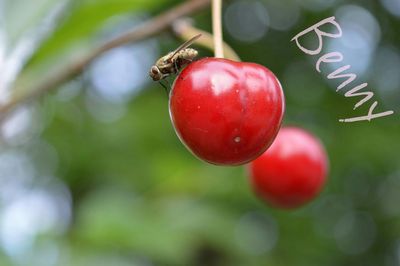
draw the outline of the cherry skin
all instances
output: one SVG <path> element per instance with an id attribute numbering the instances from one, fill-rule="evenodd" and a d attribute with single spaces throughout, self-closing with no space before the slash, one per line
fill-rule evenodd
<path id="1" fill-rule="evenodd" d="M 174 82 L 171 92 L 169 104 L 170 116 L 176 132 L 180 139 L 191 152 L 199 158 L 213 164 L 220 165 L 239 165 L 247 163 L 255 159 L 267 149 L 273 141 L 280 127 L 284 111 L 284 96 L 280 83 L 273 73 L 263 66 L 253 63 L 234 62 L 230 60 L 218 58 L 204 58 L 189 64 L 179 75 Z"/>
<path id="2" fill-rule="evenodd" d="M 323 146 L 317 138 L 310 133 L 302 129 L 294 127 L 286 127 L 281 129 L 271 147 L 262 155 L 250 164 L 250 178 L 253 189 L 259 197 L 274 207 L 283 208 L 295 208 L 305 204 L 317 196 L 325 183 L 328 166 L 328 159 Z"/>

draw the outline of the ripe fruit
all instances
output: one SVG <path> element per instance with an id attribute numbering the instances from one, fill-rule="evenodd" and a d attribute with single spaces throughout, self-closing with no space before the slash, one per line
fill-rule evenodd
<path id="1" fill-rule="evenodd" d="M 301 206 L 317 196 L 325 182 L 328 165 L 328 161 L 326 153 L 323 146 L 315 136 L 302 129 L 294 127 L 287 127 L 281 129 L 271 147 L 262 155 L 250 164 L 251 178 L 251 182 L 254 190 L 259 196 L 272 206 L 284 208 L 293 208 Z"/>
<path id="2" fill-rule="evenodd" d="M 225 59 L 215 58 L 204 58 L 188 65 L 179 75 L 175 81 L 171 92 L 169 105 L 171 118 L 177 134 L 181 140 L 193 154 L 210 163 L 220 165 L 240 165 L 255 159 L 267 149 L 274 139 L 279 129 L 284 111 L 284 98 L 281 86 L 278 80 L 270 70 L 258 64 L 237 62 Z"/>

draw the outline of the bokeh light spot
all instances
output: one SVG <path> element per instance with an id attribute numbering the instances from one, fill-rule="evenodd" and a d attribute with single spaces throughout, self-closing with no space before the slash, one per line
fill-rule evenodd
<path id="1" fill-rule="evenodd" d="M 278 230 L 278 226 L 274 219 L 266 214 L 262 213 L 251 212 L 246 214 L 242 216 L 237 224 L 235 231 L 236 241 L 237 245 L 244 251 L 250 254 L 255 255 L 261 255 L 273 249 L 278 241 L 279 234 Z"/>
<path id="2" fill-rule="evenodd" d="M 224 18 L 226 27 L 230 35 L 236 39 L 240 41 L 247 42 L 254 42 L 260 39 L 267 33 L 269 25 L 269 16 L 266 8 L 262 2 L 256 1 L 235 1 L 228 6 L 225 12 Z"/>

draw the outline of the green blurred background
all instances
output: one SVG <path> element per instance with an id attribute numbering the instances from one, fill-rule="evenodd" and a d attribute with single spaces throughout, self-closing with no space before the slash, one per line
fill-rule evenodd
<path id="1" fill-rule="evenodd" d="M 400 95 L 400 0 L 291 0 L 233 0 L 224 2 L 224 37 L 244 61 L 256 62 L 270 68 L 279 78 L 286 94 L 286 114 L 284 123 L 304 127 L 320 137 L 327 149 L 330 159 L 329 179 L 323 192 L 315 201 L 300 209 L 292 211 L 274 210 L 257 199 L 249 187 L 245 167 L 217 167 L 198 160 L 185 149 L 176 136 L 169 119 L 167 95 L 160 85 L 149 80 L 148 70 L 155 60 L 181 43 L 170 31 L 163 32 L 154 38 L 114 49 L 101 56 L 81 75 L 40 100 L 17 109 L 1 127 L 0 174 L 0 265 L 117 265 L 246 265 L 293 266 L 334 265 L 391 266 L 400 265 L 400 140 L 399 109 Z M 0 102 L 4 102 L 13 84 L 18 88 L 28 88 L 56 69 L 84 54 L 96 45 L 180 3 L 167 0 L 0 0 Z M 344 55 L 344 63 L 325 67 L 322 74 L 316 72 L 314 64 L 318 58 L 304 55 L 291 40 L 296 34 L 317 22 L 332 15 L 336 16 L 344 32 L 343 38 L 325 41 L 325 51 L 341 51 Z M 357 98 L 347 98 L 335 91 L 338 81 L 327 81 L 326 74 L 345 64 L 350 64 L 360 83 L 367 82 L 379 103 L 378 111 L 395 110 L 394 115 L 369 122 L 341 123 L 337 119 L 367 114 L 369 104 L 353 111 Z M 192 15 L 196 27 L 211 32 L 210 9 Z M 212 52 L 199 48 L 200 56 L 212 56 Z"/>

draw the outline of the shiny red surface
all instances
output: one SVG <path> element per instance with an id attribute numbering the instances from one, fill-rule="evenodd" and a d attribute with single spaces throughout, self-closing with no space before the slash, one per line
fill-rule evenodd
<path id="1" fill-rule="evenodd" d="M 324 148 L 317 138 L 304 130 L 296 127 L 286 127 L 281 129 L 271 147 L 262 155 L 250 164 L 251 178 L 252 185 L 256 193 L 270 205 L 283 208 L 293 208 L 298 207 L 308 202 L 318 195 L 324 184 L 326 179 L 328 164 L 328 159 Z"/>
<path id="2" fill-rule="evenodd" d="M 216 58 L 204 58 L 188 65 L 175 80 L 170 96 L 170 115 L 177 134 L 189 150 L 198 157 L 210 163 L 220 165 L 238 165 L 246 163 L 256 158 L 268 148 L 274 139 L 279 129 L 284 111 L 284 98 L 281 86 L 274 74 L 266 68 L 258 64 L 237 62 Z"/>

